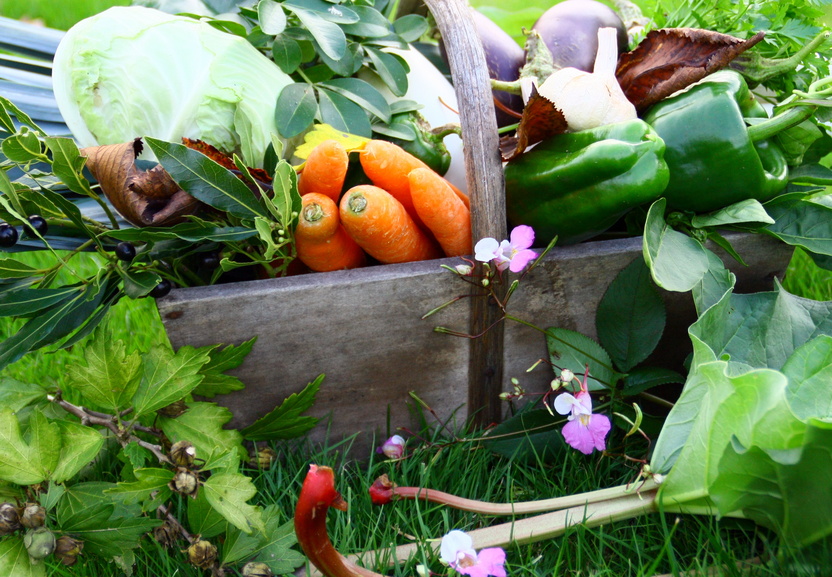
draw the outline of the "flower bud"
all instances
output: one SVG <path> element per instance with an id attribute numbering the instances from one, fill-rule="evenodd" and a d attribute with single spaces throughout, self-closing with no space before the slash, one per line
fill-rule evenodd
<path id="1" fill-rule="evenodd" d="M 23 527 L 32 529 L 44 526 L 46 515 L 46 511 L 43 507 L 36 503 L 27 503 L 24 507 L 22 512 L 20 515 L 20 523 Z"/>
<path id="2" fill-rule="evenodd" d="M 153 538 L 162 546 L 166 548 L 171 546 L 176 541 L 178 534 L 175 528 L 167 521 L 160 525 L 154 528 L 152 532 Z"/>
<path id="3" fill-rule="evenodd" d="M 170 489 L 181 494 L 196 498 L 199 484 L 198 477 L 192 472 L 185 468 L 179 467 L 169 485 Z"/>
<path id="4" fill-rule="evenodd" d="M 377 450 L 377 452 L 382 453 L 389 459 L 400 459 L 404 453 L 405 439 L 399 435 L 393 435 L 384 442 Z"/>
<path id="5" fill-rule="evenodd" d="M 267 564 L 260 562 L 249 562 L 242 568 L 242 575 L 245 577 L 272 577 L 275 575 Z"/>
<path id="6" fill-rule="evenodd" d="M 250 458 L 249 463 L 252 467 L 263 469 L 269 469 L 277 457 L 277 454 L 275 450 L 269 447 L 262 447 L 257 449 L 256 453 Z"/>
<path id="7" fill-rule="evenodd" d="M 84 542 L 73 538 L 67 535 L 64 535 L 57 539 L 54 553 L 57 559 L 61 561 L 64 565 L 69 566 L 74 565 L 84 546 Z"/>
<path id="8" fill-rule="evenodd" d="M 8 535 L 19 529 L 21 527 L 19 517 L 19 513 L 17 507 L 10 503 L 6 502 L 0 504 L 0 536 Z"/>
<path id="9" fill-rule="evenodd" d="M 175 418 L 180 416 L 185 413 L 188 409 L 188 407 L 184 400 L 179 400 L 157 410 L 157 414 L 167 417 L 171 418 Z"/>
<path id="10" fill-rule="evenodd" d="M 564 384 L 570 383 L 575 377 L 574 372 L 568 369 L 562 369 L 560 379 Z"/>
<path id="11" fill-rule="evenodd" d="M 192 544 L 187 550 L 188 559 L 190 563 L 200 568 L 205 569 L 209 568 L 213 565 L 217 558 L 217 549 L 211 542 L 204 540 L 199 540 Z"/>
<path id="12" fill-rule="evenodd" d="M 473 268 L 471 265 L 465 264 L 461 264 L 454 267 L 457 273 L 462 276 L 467 276 L 471 275 Z"/>
<path id="13" fill-rule="evenodd" d="M 52 554 L 56 546 L 56 539 L 53 533 L 43 526 L 37 528 L 28 530 L 24 536 L 24 545 L 30 557 L 36 560 L 41 560 Z"/>
<path id="14" fill-rule="evenodd" d="M 169 452 L 169 456 L 172 462 L 179 467 L 187 468 L 192 466 L 196 455 L 196 448 L 191 442 L 183 440 L 182 441 L 178 441 L 172 445 Z"/>

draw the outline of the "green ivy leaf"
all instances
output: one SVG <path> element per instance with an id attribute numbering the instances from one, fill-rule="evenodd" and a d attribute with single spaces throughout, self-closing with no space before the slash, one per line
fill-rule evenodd
<path id="1" fill-rule="evenodd" d="M 16 415 L 10 408 L 0 408 L 0 479 L 21 485 L 32 485 L 46 480 L 57 464 L 61 442 L 61 436 L 57 424 L 49 422 L 37 408 L 29 418 L 29 427 L 25 437 L 21 433 L 20 424 Z"/>
<path id="2" fill-rule="evenodd" d="M 210 358 L 207 350 L 184 346 L 174 353 L 166 343 L 165 345 L 154 345 L 143 357 L 143 375 L 132 401 L 136 417 L 148 414 L 181 399 L 189 394 L 201 383 L 203 376 L 200 371 Z"/>
<path id="3" fill-rule="evenodd" d="M 72 421 L 57 421 L 61 432 L 62 442 L 58 463 L 56 467 L 50 476 L 50 480 L 54 483 L 61 483 L 69 480 L 97 457 L 104 443 L 104 437 L 96 430 Z"/>
<path id="4" fill-rule="evenodd" d="M 590 391 L 612 389 L 621 376 L 613 368 L 609 354 L 594 340 L 578 332 L 549 326 L 546 330 L 547 346 L 551 362 L 557 367 L 571 370 L 579 379 L 585 374 L 585 365 L 589 364 L 590 372 L 587 384 Z M 558 377 L 560 372 L 556 370 Z"/>
<path id="5" fill-rule="evenodd" d="M 643 256 L 657 285 L 669 291 L 682 292 L 690 291 L 701 279 L 708 269 L 707 250 L 696 240 L 687 235 L 675 230 L 666 223 L 664 219 L 666 200 L 662 198 L 654 202 L 649 209 L 643 237 Z"/>
<path id="6" fill-rule="evenodd" d="M 302 413 L 312 407 L 317 393 L 325 375 L 319 375 L 315 380 L 311 382 L 299 393 L 293 393 L 276 408 L 241 431 L 245 439 L 253 441 L 261 441 L 275 439 L 288 439 L 298 437 L 313 428 L 318 422 L 317 418 L 300 416 Z"/>
<path id="7" fill-rule="evenodd" d="M 22 536 L 11 536 L 0 540 L 0 577 L 46 577 L 46 565 L 43 563 L 38 563 L 31 560 L 24 545 Z"/>
<path id="8" fill-rule="evenodd" d="M 105 409 L 112 413 L 116 413 L 125 408 L 139 386 L 141 379 L 141 370 L 142 358 L 137 350 L 128 355 L 124 341 L 114 338 L 108 324 L 102 324 L 94 332 L 93 337 L 84 349 L 84 359 L 87 365 L 72 365 L 67 368 L 67 376 L 71 387 L 82 395 L 87 401 Z"/>
<path id="9" fill-rule="evenodd" d="M 242 444 L 242 436 L 240 432 L 234 429 L 224 429 L 223 427 L 232 417 L 230 410 L 212 403 L 204 402 L 187 402 L 188 411 L 176 418 L 164 417 L 160 416 L 157 424 L 172 443 L 182 440 L 190 441 L 196 447 L 196 456 L 201 459 L 209 455 L 225 452 L 236 452 L 239 460 L 247 458 L 247 453 Z"/>
<path id="10" fill-rule="evenodd" d="M 251 533 L 255 529 L 261 532 L 265 530 L 260 509 L 246 502 L 257 494 L 257 489 L 250 478 L 238 473 L 222 473 L 213 475 L 206 480 L 202 488 L 205 493 L 207 501 L 231 524 L 247 534 Z"/>

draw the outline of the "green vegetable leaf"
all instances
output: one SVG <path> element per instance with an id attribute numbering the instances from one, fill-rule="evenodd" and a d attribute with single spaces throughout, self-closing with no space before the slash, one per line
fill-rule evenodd
<path id="1" fill-rule="evenodd" d="M 786 394 L 791 408 L 799 419 L 817 418 L 824 419 L 832 419 L 832 396 L 829 392 L 832 381 L 832 337 L 827 334 L 822 334 L 804 344 L 796 349 L 782 367 L 783 373 L 790 378 Z"/>
<path id="2" fill-rule="evenodd" d="M 282 35 L 277 37 L 272 45 L 272 58 L 281 70 L 287 74 L 293 73 L 300 65 L 302 61 L 302 53 L 299 45 L 297 41 L 285 35 Z"/>
<path id="3" fill-rule="evenodd" d="M 139 386 L 141 378 L 141 356 L 137 350 L 128 355 L 124 341 L 114 338 L 108 324 L 102 324 L 94 332 L 93 338 L 84 349 L 84 359 L 87 365 L 72 365 L 67 368 L 67 376 L 73 389 L 79 392 L 87 401 L 105 409 L 112 413 L 116 413 L 125 408 Z"/>
<path id="4" fill-rule="evenodd" d="M 832 207 L 821 203 L 808 200 L 796 200 L 791 195 L 787 198 L 775 199 L 765 204 L 766 211 L 775 219 L 775 223 L 764 227 L 762 231 L 778 238 L 788 244 L 801 247 L 812 253 L 823 255 L 832 255 Z"/>
<path id="5" fill-rule="evenodd" d="M 206 204 L 241 218 L 252 218 L 258 215 L 265 216 L 264 208 L 248 187 L 231 172 L 206 156 L 181 144 L 167 142 L 146 136 L 145 140 L 164 168 L 182 189 Z"/>
<path id="6" fill-rule="evenodd" d="M 97 457 L 104 444 L 104 438 L 97 430 L 72 421 L 58 421 L 57 423 L 60 429 L 62 441 L 58 462 L 49 479 L 54 483 L 62 483 L 73 477 Z"/>
<path id="7" fill-rule="evenodd" d="M 722 299 L 723 296 L 735 286 L 736 278 L 734 274 L 726 268 L 723 262 L 717 255 L 710 251 L 707 251 L 709 266 L 708 270 L 699 282 L 692 288 L 692 294 L 698 315 L 700 315 L 708 308 Z"/>
<path id="8" fill-rule="evenodd" d="M 355 23 L 342 25 L 342 29 L 346 34 L 363 38 L 383 38 L 391 35 L 394 31 L 393 27 L 388 19 L 374 7 L 368 6 L 355 5 L 350 8 L 359 16 L 359 20 Z M 415 14 L 416 18 L 423 18 Z"/>
<path id="9" fill-rule="evenodd" d="M 302 133 L 311 125 L 318 111 L 318 103 L 315 96 L 315 90 L 311 85 L 304 83 L 294 83 L 284 88 L 278 97 L 275 111 L 276 123 L 280 135 L 286 138 L 292 138 Z"/>
<path id="10" fill-rule="evenodd" d="M 22 536 L 13 536 L 0 540 L 0 577 L 46 577 L 46 564 L 35 562 L 30 558 L 23 542 Z"/>
<path id="11" fill-rule="evenodd" d="M 767 212 L 761 203 L 754 199 L 747 199 L 731 205 L 710 214 L 696 215 L 691 219 L 691 225 L 695 228 L 716 227 L 720 227 L 733 224 L 750 223 L 765 223 L 772 224 L 775 222 Z"/>
<path id="12" fill-rule="evenodd" d="M 393 27 L 396 34 L 404 41 L 410 43 L 415 42 L 421 38 L 428 30 L 429 26 L 425 18 L 417 14 L 408 14 L 396 19 L 393 23 Z"/>
<path id="13" fill-rule="evenodd" d="M 609 286 L 599 304 L 596 314 L 596 327 L 599 341 L 621 371 L 626 372 L 644 360 L 655 348 L 661 338 L 666 323 L 666 313 L 664 303 L 651 279 L 650 273 L 643 260 L 640 256 L 619 273 Z"/>
<path id="14" fill-rule="evenodd" d="M 38 401 L 46 401 L 47 392 L 44 388 L 37 384 L 27 383 L 8 377 L 2 377 L 0 380 L 0 407 L 16 412 Z"/>
<path id="15" fill-rule="evenodd" d="M 61 439 L 60 431 L 55 423 L 48 422 L 45 416 L 37 409 L 30 416 L 28 429 L 24 438 L 21 433 L 20 424 L 16 415 L 10 408 L 0 408 L 0 479 L 21 485 L 29 485 L 39 483 L 47 479 L 58 462 Z"/>
<path id="16" fill-rule="evenodd" d="M 288 439 L 298 437 L 310 430 L 317 424 L 319 419 L 300 415 L 311 407 L 325 375 L 319 375 L 315 380 L 306 385 L 300 393 L 294 393 L 284 400 L 282 404 L 241 431 L 244 438 L 253 441 L 259 441 L 275 439 Z"/>
<path id="17" fill-rule="evenodd" d="M 322 17 L 320 13 L 305 9 L 290 2 L 283 2 L 283 7 L 292 12 L 298 17 L 303 25 L 312 35 L 324 54 L 333 60 L 339 60 L 344 56 L 347 46 L 346 36 L 340 26 Z"/>
<path id="18" fill-rule="evenodd" d="M 590 372 L 587 382 L 589 391 L 612 389 L 621 376 L 613 368 L 609 354 L 596 342 L 590 338 L 575 331 L 553 327 L 548 327 L 546 331 L 546 339 L 550 360 L 556 368 L 556 375 L 560 375 L 560 369 L 568 369 L 581 379 L 585 372 L 585 365 L 589 365 Z"/>
<path id="19" fill-rule="evenodd" d="M 643 237 L 643 256 L 657 285 L 669 291 L 684 292 L 690 291 L 701 279 L 708 269 L 708 259 L 705 248 L 696 240 L 671 228 L 664 220 L 666 200 L 662 198 L 654 202 L 649 209 Z"/>
<path id="20" fill-rule="evenodd" d="M 262 0 L 257 4 L 258 22 L 261 29 L 265 34 L 274 35 L 279 35 L 285 30 L 287 22 L 286 15 L 281 6 L 281 4 L 273 0 Z"/>
<path id="21" fill-rule="evenodd" d="M 187 412 L 176 418 L 172 418 L 160 416 L 157 424 L 172 443 L 182 440 L 190 441 L 195 447 L 197 458 L 202 458 L 215 453 L 230 452 L 236 452 L 239 459 L 247 458 L 247 454 L 242 444 L 242 435 L 236 429 L 222 429 L 224 425 L 231 419 L 232 415 L 228 409 L 209 402 L 189 402 Z"/>
<path id="22" fill-rule="evenodd" d="M 368 138 L 372 137 L 372 127 L 366 112 L 363 108 L 341 95 L 326 89 L 318 88 L 318 93 L 321 118 L 323 122 L 330 125 L 337 130 Z"/>
<path id="23" fill-rule="evenodd" d="M 262 532 L 265 528 L 261 515 L 260 509 L 246 502 L 257 494 L 257 489 L 249 477 L 238 473 L 222 473 L 213 475 L 206 480 L 202 488 L 205 493 L 207 501 L 232 525 L 246 533 L 250 533 L 255 529 Z"/>
<path id="24" fill-rule="evenodd" d="M 167 344 L 153 346 L 143 357 L 143 375 L 132 402 L 136 417 L 150 413 L 181 399 L 190 394 L 200 383 L 203 377 L 200 371 L 210 358 L 207 350 L 184 346 L 174 353 Z"/>

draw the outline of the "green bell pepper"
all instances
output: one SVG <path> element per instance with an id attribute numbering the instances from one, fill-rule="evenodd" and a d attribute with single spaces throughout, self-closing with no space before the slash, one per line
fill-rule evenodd
<path id="1" fill-rule="evenodd" d="M 607 230 L 631 209 L 659 198 L 669 179 L 668 169 L 663 157 L 665 146 L 654 130 L 642 120 L 635 119 L 578 132 L 559 134 L 538 144 L 531 150 L 509 161 L 505 167 L 506 211 L 511 225 L 527 224 L 535 230 L 537 241 L 547 242 L 557 235 L 559 244 L 573 244 L 590 238 Z"/>
<path id="2" fill-rule="evenodd" d="M 746 199 L 754 199 L 764 202 L 783 192 L 788 183 L 788 164 L 782 149 L 775 139 L 767 138 L 755 142 L 752 136 L 755 128 L 747 126 L 745 118 L 767 118 L 767 113 L 751 92 L 742 76 L 733 70 L 723 70 L 711 74 L 699 82 L 649 108 L 643 117 L 666 143 L 665 159 L 670 170 L 670 180 L 665 193 L 669 209 L 698 212 L 713 211 Z"/>

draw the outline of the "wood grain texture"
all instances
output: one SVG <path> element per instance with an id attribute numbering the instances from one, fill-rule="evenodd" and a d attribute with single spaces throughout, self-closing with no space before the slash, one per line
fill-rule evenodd
<path id="1" fill-rule="evenodd" d="M 173 347 L 238 343 L 257 335 L 258 340 L 244 364 L 234 372 L 247 385 L 244 390 L 214 399 L 234 412 L 233 426 L 244 426 L 262 416 L 321 373 L 327 374 L 311 414 L 325 419 L 312 436 L 313 440 L 339 439 L 356 434 L 355 454 L 364 457 L 374 435 L 386 436 L 388 418 L 392 428 L 418 426 L 408 408 L 411 390 L 436 410 L 439 419 L 448 419 L 451 427 L 462 424 L 469 412 L 469 341 L 432 331 L 438 325 L 465 332 L 469 324 L 469 308 L 463 299 L 423 321 L 422 314 L 467 291 L 467 285 L 439 264 L 456 265 L 456 258 L 179 290 L 156 302 Z M 591 242 L 554 249 L 513 295 L 508 311 L 541 327 L 556 326 L 595 336 L 595 310 L 607 287 L 616 274 L 641 254 L 641 237 L 623 240 Z M 749 267 L 725 260 L 738 278 L 738 293 L 772 290 L 774 276 L 783 274 L 793 249 L 764 235 L 727 235 Z M 504 368 L 500 390 L 511 390 L 510 379 L 515 376 L 528 391 L 545 391 L 553 374 L 542 366 L 527 374 L 526 369 L 547 353 L 543 336 L 531 328 L 511 323 L 505 325 Z M 662 292 L 669 314 L 660 359 L 675 363 L 686 356 L 691 346 L 686 330 L 695 317 L 690 295 Z"/>

